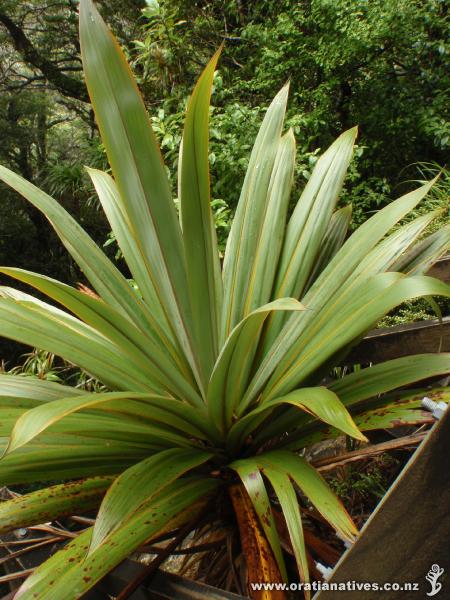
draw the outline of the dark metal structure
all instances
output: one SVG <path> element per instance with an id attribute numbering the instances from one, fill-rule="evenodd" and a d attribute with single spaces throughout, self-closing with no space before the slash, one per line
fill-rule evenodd
<path id="1" fill-rule="evenodd" d="M 344 554 L 334 571 L 328 583 L 343 583 L 350 581 L 377 583 L 381 586 L 395 583 L 402 586 L 406 583 L 415 583 L 418 590 L 395 589 L 376 592 L 354 591 L 348 593 L 350 600 L 371 600 L 375 597 L 384 600 L 421 600 L 431 593 L 432 587 L 426 576 L 435 565 L 444 570 L 438 582 L 442 587 L 435 598 L 450 598 L 450 408 L 433 428 L 366 523 L 356 544 Z M 341 591 L 323 591 L 315 595 L 313 600 L 342 600 L 348 596 Z"/>

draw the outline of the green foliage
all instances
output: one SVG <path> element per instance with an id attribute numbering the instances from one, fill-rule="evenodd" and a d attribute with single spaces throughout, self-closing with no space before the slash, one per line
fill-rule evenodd
<path id="1" fill-rule="evenodd" d="M 382 328 L 413 322 L 427 320 L 436 318 L 436 314 L 432 312 L 430 305 L 424 300 L 420 299 L 403 304 L 378 322 L 377 327 Z"/>
<path id="2" fill-rule="evenodd" d="M 188 102 L 177 164 L 178 215 L 173 197 L 174 181 L 169 179 L 154 131 L 123 54 L 90 0 L 80 1 L 80 39 L 85 78 L 111 171 L 87 170 L 133 280 L 127 279 L 59 202 L 10 169 L 0 166 L 0 177 L 47 218 L 94 291 L 80 289 L 24 269 L 1 266 L 1 273 L 35 289 L 46 301 L 6 285 L 0 288 L 0 334 L 60 356 L 106 386 L 82 389 L 35 377 L 0 374 L 0 478 L 5 485 L 46 480 L 72 480 L 71 486 L 52 486 L 0 505 L 0 532 L 41 521 L 43 502 L 47 521 L 73 510 L 99 508 L 95 523 L 33 572 L 20 588 L 21 599 L 80 598 L 101 578 L 153 536 L 181 527 L 188 535 L 203 512 L 214 522 L 223 497 L 245 488 L 283 578 L 308 581 L 308 565 L 297 488 L 343 538 L 352 543 L 358 533 L 352 519 L 317 471 L 298 452 L 313 442 L 343 434 L 366 442 L 363 432 L 420 420 L 420 395 L 409 391 L 397 397 L 380 395 L 449 370 L 449 354 L 431 354 L 406 357 L 355 371 L 325 386 L 323 378 L 380 318 L 403 302 L 422 296 L 450 296 L 450 286 L 422 274 L 449 247 L 450 233 L 446 227 L 419 241 L 436 213 L 425 214 L 395 228 L 425 197 L 435 182 L 427 182 L 382 208 L 346 239 L 351 210 L 337 208 L 353 152 L 357 128 L 345 130 L 324 153 L 304 154 L 300 162 L 301 175 L 308 180 L 292 211 L 289 206 L 296 168 L 296 143 L 293 129 L 284 130 L 289 87 L 284 84 L 266 111 L 251 152 L 222 262 L 215 224 L 228 228 L 229 203 L 211 205 L 209 128 L 211 95 L 219 52 L 215 53 L 202 73 Z M 283 511 L 299 573 L 287 573 L 281 542 L 271 508 L 276 502 Z M 153 123 L 172 161 L 179 136 L 164 111 Z M 231 152 L 213 150 L 222 186 Z M 259 536 L 259 526 L 234 506 L 243 531 Z M 225 139 L 216 130 L 214 143 L 241 139 L 231 126 Z M 224 124 L 238 120 L 245 140 L 249 123 L 233 117 L 234 106 Z M 260 573 L 269 556 L 261 557 Z"/>
<path id="3" fill-rule="evenodd" d="M 370 461 L 362 468 L 348 467 L 344 473 L 339 474 L 329 481 L 331 487 L 342 500 L 346 506 L 351 507 L 356 511 L 361 509 L 363 511 L 371 510 L 375 507 L 385 494 L 398 470 L 399 461 L 387 454 Z"/>
<path id="4" fill-rule="evenodd" d="M 422 163 L 417 165 L 412 165 L 419 177 L 416 181 L 423 184 L 427 178 L 439 176 L 438 180 L 422 203 L 403 221 L 406 222 L 432 211 L 440 211 L 438 216 L 427 226 L 422 236 L 425 237 L 449 224 L 450 210 L 450 171 L 445 168 L 441 169 L 435 163 Z M 379 322 L 376 327 L 387 327 L 412 322 L 438 318 L 436 313 L 425 300 L 420 299 L 402 304 Z M 448 300 L 443 298 L 438 298 L 437 303 L 443 316 L 450 315 L 450 304 Z"/>
<path id="5" fill-rule="evenodd" d="M 72 386 L 90 392 L 104 392 L 108 390 L 97 380 L 84 371 L 79 369 L 73 365 L 50 352 L 35 348 L 31 352 L 24 354 L 21 358 L 21 364 L 7 370 L 5 365 L 2 366 L 2 372 L 10 375 L 28 377 L 36 377 L 42 380 L 50 381 Z"/>
<path id="6" fill-rule="evenodd" d="M 445 167 L 442 168 L 435 163 L 420 163 L 412 166 L 417 169 L 418 177 L 416 181 L 420 183 L 432 177 L 438 177 L 438 180 L 423 205 L 415 210 L 409 218 L 413 218 L 428 211 L 437 210 L 441 211 L 440 216 L 432 222 L 426 230 L 426 234 L 432 233 L 450 222 L 450 170 Z"/>
<path id="7" fill-rule="evenodd" d="M 242 6 L 238 3 L 213 1 L 204 6 L 161 0 L 148 18 L 146 35 L 136 48 L 135 64 L 148 98 L 153 103 L 163 102 L 166 113 L 180 112 L 199 66 L 223 38 L 226 43 L 225 58 L 215 79 L 212 154 L 221 158 L 219 165 L 231 155 L 224 185 L 218 188 L 222 174 L 213 168 L 213 197 L 224 199 L 230 207 L 235 208 L 242 172 L 242 153 L 235 153 L 235 134 L 244 118 L 246 125 L 244 138 L 239 143 L 245 148 L 256 131 L 259 113 L 271 97 L 273 88 L 279 88 L 289 79 L 291 83 L 291 100 L 287 118 L 299 141 L 299 160 L 307 165 L 310 149 L 326 147 L 340 130 L 359 124 L 361 132 L 360 153 L 353 165 L 344 198 L 354 206 L 354 225 L 359 225 L 374 211 L 391 201 L 403 179 L 402 172 L 406 165 L 418 161 L 445 162 L 449 143 L 447 94 L 449 81 L 446 65 L 448 54 L 448 18 L 442 1 L 378 0 L 370 3 L 345 0 L 315 0 L 306 3 L 266 2 Z M 221 122 L 222 152 L 214 147 L 214 118 Z M 299 192 L 305 182 L 300 178 L 297 182 Z"/>
<path id="8" fill-rule="evenodd" d="M 54 354 L 43 350 L 34 349 L 33 351 L 25 355 L 24 356 L 25 360 L 21 366 L 16 366 L 8 372 L 12 375 L 20 375 L 36 377 L 40 379 L 57 382 L 62 382 L 62 379 L 60 375 L 64 367 L 56 364 L 57 360 Z"/>

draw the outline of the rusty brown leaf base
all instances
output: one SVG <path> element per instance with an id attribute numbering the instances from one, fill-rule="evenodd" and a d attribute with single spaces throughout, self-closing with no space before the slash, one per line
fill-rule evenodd
<path id="1" fill-rule="evenodd" d="M 243 484 L 233 484 L 229 489 L 229 494 L 232 502 L 238 525 L 242 549 L 247 564 L 248 576 L 248 582 L 258 582 L 265 583 L 282 582 L 281 575 L 268 542 L 263 532 L 256 514 Z M 248 593 L 253 600 L 286 600 L 286 594 L 281 591 L 257 591 L 248 589 Z"/>

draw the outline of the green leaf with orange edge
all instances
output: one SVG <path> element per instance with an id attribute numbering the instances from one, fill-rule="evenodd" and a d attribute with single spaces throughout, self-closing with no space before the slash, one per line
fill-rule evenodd
<path id="1" fill-rule="evenodd" d="M 143 334 L 147 335 L 153 339 L 159 339 L 159 326 L 152 314 L 132 289 L 128 282 L 116 267 L 68 212 L 54 199 L 19 175 L 0 165 L 0 179 L 24 197 L 36 208 L 44 214 L 66 248 L 101 298 L 119 311 L 142 330 Z"/>
<path id="2" fill-rule="evenodd" d="M 349 280 L 359 265 L 363 264 L 366 257 L 384 237 L 394 225 L 421 201 L 433 185 L 434 181 L 430 182 L 392 202 L 373 216 L 352 234 L 318 277 L 301 301 L 310 309 L 300 316 L 292 314 L 278 336 L 267 350 L 250 383 L 242 401 L 243 405 L 249 406 L 265 389 L 268 381 L 273 375 L 276 369 L 293 362 L 298 355 L 298 346 L 306 341 L 312 341 L 312 336 L 320 336 L 324 313 L 338 316 L 338 307 L 347 305 L 346 295 L 351 299 L 357 298 L 357 290 L 374 275 L 371 269 L 359 273 L 359 277 L 350 282 L 354 288 L 350 288 Z M 291 389 L 299 386 L 297 382 Z M 375 316 L 371 326 L 377 320 Z"/>
<path id="3" fill-rule="evenodd" d="M 385 396 L 372 398 L 362 403 L 359 407 L 355 407 L 354 421 L 362 431 L 369 431 L 379 429 L 390 429 L 405 425 L 425 424 L 431 422 L 431 414 L 421 408 L 422 399 L 426 396 L 437 402 L 443 401 L 450 404 L 450 390 L 446 388 L 437 388 L 429 389 L 425 388 L 421 390 L 405 390 L 389 394 Z M 306 424 L 304 430 L 292 435 L 288 435 L 282 444 L 283 448 L 294 450 L 309 446 L 326 439 L 332 439 L 342 435 L 340 431 L 334 428 L 325 427 L 317 423 Z"/>
<path id="4" fill-rule="evenodd" d="M 293 481 L 322 515 L 346 541 L 354 542 L 358 531 L 351 518 L 340 501 L 317 471 L 303 458 L 291 452 L 282 450 L 276 450 L 259 455 L 255 458 L 259 467 L 263 469 L 267 468 L 284 473 Z"/>
<path id="5" fill-rule="evenodd" d="M 248 296 L 252 293 L 250 289 L 254 261 L 267 208 L 268 188 L 280 142 L 288 94 L 288 85 L 281 89 L 272 102 L 265 116 L 257 136 L 250 158 L 238 205 L 226 246 L 223 268 L 224 296 L 221 330 L 221 343 L 223 344 L 235 326 L 246 316 L 245 308 Z"/>
<path id="6" fill-rule="evenodd" d="M 180 159 L 179 190 L 180 212 L 189 288 L 198 353 L 204 381 L 207 381 L 219 352 L 219 330 L 223 297 L 221 269 L 214 222 L 210 202 L 209 148 L 209 119 L 210 99 L 215 69 L 221 52 L 221 47 L 211 59 L 198 80 L 187 106 Z"/>
<path id="7" fill-rule="evenodd" d="M 118 529 L 112 532 L 96 550 L 88 555 L 88 551 L 92 536 L 92 527 L 85 531 L 66 547 L 55 554 L 38 568 L 34 572 L 23 584 L 17 593 L 17 598 L 24 600 L 54 600 L 59 597 L 68 600 L 77 600 L 110 571 L 147 540 L 171 526 L 175 527 L 183 525 L 201 512 L 213 491 L 217 488 L 217 480 L 185 478 L 175 481 L 150 503 L 131 517 Z"/>
<path id="8" fill-rule="evenodd" d="M 208 410 L 211 420 L 223 434 L 231 424 L 234 410 L 246 388 L 252 364 L 257 348 L 258 341 L 264 322 L 272 311 L 302 311 L 306 308 L 294 298 L 281 298 L 255 310 L 234 327 L 226 341 L 218 358 L 211 376 L 208 388 L 207 397 Z"/>
<path id="9" fill-rule="evenodd" d="M 175 480 L 194 468 L 200 466 L 213 456 L 211 453 L 193 449 L 182 448 L 172 448 L 158 453 L 134 465 L 118 476 L 110 487 L 100 506 L 94 527 L 90 550 L 92 554 L 102 543 L 104 539 L 114 531 L 119 528 L 135 513 L 142 509 Z"/>
<path id="10" fill-rule="evenodd" d="M 96 477 L 50 486 L 0 503 L 0 533 L 5 533 L 14 529 L 27 527 L 48 522 L 66 516 L 98 508 L 108 488 L 114 480 L 113 476 Z"/>
<path id="11" fill-rule="evenodd" d="M 279 469 L 272 469 L 266 466 L 262 471 L 270 482 L 279 501 L 282 513 L 286 523 L 301 582 L 309 582 L 309 572 L 301 517 L 298 499 L 290 479 L 287 473 L 280 472 Z M 310 598 L 309 590 L 305 590 L 305 596 L 306 600 Z"/>
<path id="12" fill-rule="evenodd" d="M 353 422 L 352 418 L 335 393 L 324 387 L 317 387 L 297 389 L 285 396 L 261 403 L 259 406 L 240 418 L 233 426 L 228 435 L 228 446 L 235 450 L 242 444 L 247 436 L 254 431 L 273 410 L 285 404 L 292 405 L 314 416 L 320 421 L 330 424 L 349 435 L 362 441 L 367 441 Z"/>
<path id="13" fill-rule="evenodd" d="M 269 498 L 256 458 L 252 457 L 235 461 L 228 465 L 230 469 L 232 469 L 237 472 L 249 496 L 264 532 L 272 550 L 283 580 L 287 582 L 287 577 L 286 568 L 282 552 L 278 533 L 273 515 Z"/>
<path id="14" fill-rule="evenodd" d="M 108 339 L 114 345 L 121 349 L 128 357 L 128 362 L 137 364 L 143 373 L 148 373 L 149 377 L 168 393 L 190 401 L 193 405 L 202 406 L 201 398 L 195 388 L 195 384 L 185 378 L 177 367 L 176 356 L 171 357 L 165 349 L 146 336 L 117 310 L 99 299 L 90 296 L 78 290 L 51 278 L 24 270 L 5 267 L 0 267 L 0 272 L 32 286 L 63 305 L 81 320 Z"/>
<path id="15" fill-rule="evenodd" d="M 104 392 L 106 393 L 89 394 L 75 398 L 65 398 L 35 407 L 21 415 L 18 419 L 11 433 L 7 452 L 11 453 L 32 440 L 51 426 L 73 413 L 83 409 L 102 409 L 120 414 L 123 418 L 138 421 L 140 425 L 147 429 L 150 438 L 159 439 L 162 445 L 188 446 L 195 442 L 190 440 L 190 436 L 200 433 L 201 438 L 206 436 L 188 421 L 184 421 L 185 416 L 189 418 L 193 413 L 192 421 L 196 422 L 197 417 L 187 406 L 170 398 L 161 397 L 149 394 L 135 394 L 128 392 Z"/>
<path id="16" fill-rule="evenodd" d="M 134 238 L 141 247 L 143 260 L 162 309 L 187 358 L 201 389 L 204 384 L 199 368 L 197 348 L 194 334 L 185 259 L 181 232 L 161 154 L 142 99 L 133 76 L 122 51 L 101 17 L 91 0 L 80 0 L 80 43 L 84 74 L 96 119 L 112 171 L 123 202 L 124 217 L 128 220 Z"/>

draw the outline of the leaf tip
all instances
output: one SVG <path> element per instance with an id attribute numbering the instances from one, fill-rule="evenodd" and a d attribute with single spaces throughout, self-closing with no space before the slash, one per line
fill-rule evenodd
<path id="1" fill-rule="evenodd" d="M 274 104 L 286 105 L 289 93 L 290 87 L 290 82 L 289 79 L 279 91 L 275 97 L 273 101 Z"/>
<path id="2" fill-rule="evenodd" d="M 290 127 L 287 132 L 283 135 L 282 140 L 284 140 L 288 143 L 295 146 L 296 143 L 295 136 L 294 132 L 292 127 Z"/>

